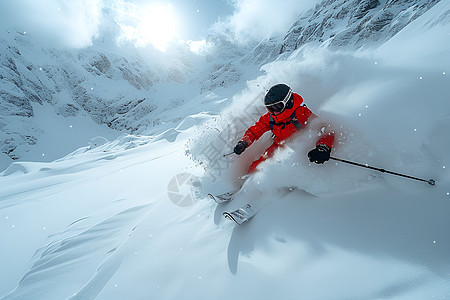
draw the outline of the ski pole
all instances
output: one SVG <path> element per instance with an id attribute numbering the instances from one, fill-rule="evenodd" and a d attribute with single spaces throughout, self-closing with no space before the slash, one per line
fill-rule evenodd
<path id="1" fill-rule="evenodd" d="M 231 153 L 225 154 L 222 156 L 225 157 L 229 156 L 236 153 L 232 152 Z"/>
<path id="2" fill-rule="evenodd" d="M 415 180 L 426 182 L 432 186 L 436 185 L 435 184 L 435 180 L 434 179 L 430 179 L 428 180 L 415 177 L 390 171 L 380 168 L 373 167 L 366 164 L 362 164 L 350 161 L 337 158 L 333 157 L 330 157 L 330 159 L 341 162 L 366 168 L 378 171 L 384 173 L 386 173 L 403 177 Z"/>

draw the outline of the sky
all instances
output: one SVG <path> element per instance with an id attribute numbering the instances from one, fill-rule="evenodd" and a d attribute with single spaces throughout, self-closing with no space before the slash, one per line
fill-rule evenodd
<path id="1" fill-rule="evenodd" d="M 39 1 L 28 0 L 16 0 L 12 1 L 0 1 L 0 28 L 14 29 L 31 34 L 50 46 L 77 47 L 89 46 L 95 38 L 99 36 L 105 17 L 104 12 L 109 9 L 111 16 L 120 26 L 119 40 L 127 40 L 132 42 L 138 47 L 145 47 L 150 45 L 164 52 L 171 41 L 201 41 L 210 33 L 225 33 L 233 40 L 240 43 L 262 39 L 272 35 L 285 33 L 293 23 L 300 13 L 313 6 L 318 0 L 311 1 L 287 0 L 278 1 L 266 0 L 173 0 L 169 1 L 153 0 L 46 0 Z"/>

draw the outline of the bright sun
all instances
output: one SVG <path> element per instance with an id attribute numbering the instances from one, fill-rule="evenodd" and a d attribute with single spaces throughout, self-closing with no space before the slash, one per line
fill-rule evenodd
<path id="1" fill-rule="evenodd" d="M 142 8 L 138 13 L 139 17 L 139 22 L 137 28 L 137 34 L 136 38 L 138 43 L 144 46 L 149 43 L 161 51 L 165 51 L 169 43 L 176 35 L 177 24 L 172 5 L 170 4 L 166 5 L 160 4 L 154 4 Z"/>

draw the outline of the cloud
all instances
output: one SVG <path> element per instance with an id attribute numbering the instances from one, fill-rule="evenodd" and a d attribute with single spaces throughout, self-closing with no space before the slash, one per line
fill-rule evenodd
<path id="1" fill-rule="evenodd" d="M 155 48 L 163 52 L 167 50 L 168 45 L 174 40 L 177 33 L 178 26 L 177 19 L 174 12 L 173 5 L 169 3 L 167 4 L 155 2 L 135 2 L 117 1 L 109 7 L 114 13 L 114 19 L 121 29 L 118 38 L 119 43 L 124 42 L 131 42 L 137 47 L 145 47 L 150 44 Z"/>
<path id="2" fill-rule="evenodd" d="M 213 48 L 213 44 L 204 39 L 199 41 L 195 41 L 189 40 L 191 41 L 186 41 L 186 43 L 188 46 L 190 51 L 198 55 L 203 55 L 208 54 L 211 49 Z"/>
<path id="3" fill-rule="evenodd" d="M 284 0 L 280 1 L 266 0 L 232 0 L 235 10 L 233 15 L 222 21 L 217 22 L 212 28 L 214 31 L 223 33 L 229 36 L 239 43 L 245 43 L 249 41 L 259 41 L 267 37 L 286 33 L 296 20 L 300 14 L 313 7 L 320 0 L 305 1 L 307 0 Z"/>
<path id="4" fill-rule="evenodd" d="M 0 24 L 1 28 L 11 30 L 19 30 L 31 35 L 47 45 L 57 47 L 82 47 L 90 44 L 93 37 L 97 34 L 101 19 L 101 12 L 103 5 L 102 0 L 42 0 L 38 1 L 32 0 L 17 0 L 11 1 L 0 1 Z"/>

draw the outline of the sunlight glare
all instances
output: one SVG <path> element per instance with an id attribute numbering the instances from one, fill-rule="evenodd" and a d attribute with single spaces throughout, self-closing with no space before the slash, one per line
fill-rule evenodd
<path id="1" fill-rule="evenodd" d="M 176 34 L 176 19 L 174 14 L 172 5 L 153 4 L 142 8 L 142 9 L 139 13 L 139 23 L 137 29 L 137 34 L 136 38 L 138 46 L 145 46 L 150 43 L 156 48 L 162 51 L 166 51 L 168 45 L 171 40 L 173 40 Z"/>

